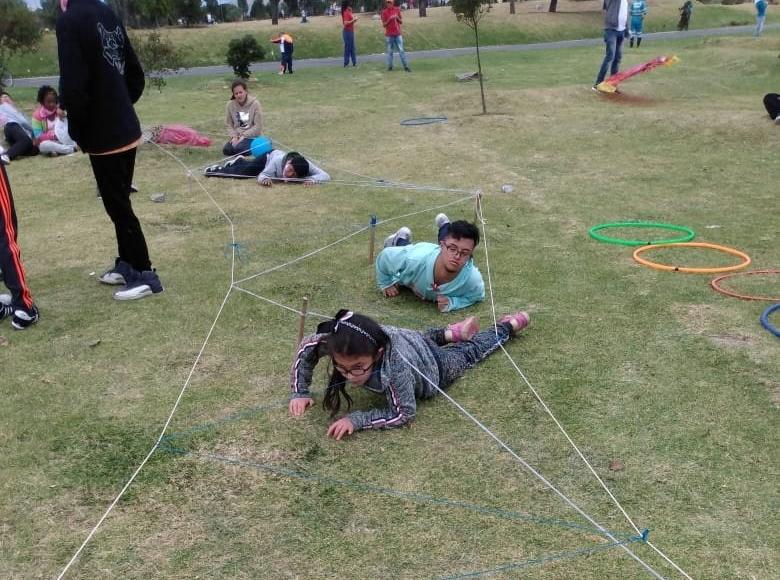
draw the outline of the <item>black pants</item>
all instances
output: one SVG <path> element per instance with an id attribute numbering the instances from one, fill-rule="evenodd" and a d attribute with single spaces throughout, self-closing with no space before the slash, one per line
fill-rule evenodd
<path id="1" fill-rule="evenodd" d="M 23 308 L 28 311 L 33 307 L 33 300 L 26 281 L 24 268 L 20 256 L 20 251 L 17 241 L 17 220 L 13 198 L 5 167 L 0 163 L 0 270 L 2 270 L 5 284 L 11 293 L 13 308 Z"/>
<path id="2" fill-rule="evenodd" d="M 130 199 L 136 153 L 136 148 L 124 152 L 105 155 L 90 155 L 90 161 L 104 207 L 115 227 L 119 258 L 140 272 L 152 269 L 145 238 L 140 223 L 133 211 Z"/>
<path id="3" fill-rule="evenodd" d="M 5 138 L 9 145 L 7 154 L 12 161 L 20 156 L 31 155 L 36 155 L 38 151 L 28 133 L 18 123 L 10 122 L 5 125 L 4 130 Z"/>
<path id="4" fill-rule="evenodd" d="M 281 67 L 283 72 L 293 73 L 292 67 L 293 61 L 293 51 L 292 47 L 286 47 L 285 51 L 281 56 Z"/>
<path id="5" fill-rule="evenodd" d="M 228 165 L 222 166 L 214 166 L 206 169 L 205 174 L 208 177 L 221 177 L 241 179 L 256 178 L 264 170 L 267 160 L 267 155 L 263 155 L 255 158 L 240 158 Z"/>
<path id="6" fill-rule="evenodd" d="M 780 94 L 774 93 L 770 93 L 765 95 L 763 101 L 765 107 L 769 115 L 773 120 L 777 118 L 780 113 Z"/>

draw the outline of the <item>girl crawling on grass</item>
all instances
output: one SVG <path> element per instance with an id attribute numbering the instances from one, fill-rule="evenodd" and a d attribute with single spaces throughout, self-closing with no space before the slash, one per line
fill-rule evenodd
<path id="1" fill-rule="evenodd" d="M 443 328 L 435 328 L 423 332 L 380 325 L 369 317 L 341 309 L 334 319 L 318 325 L 317 333 L 301 341 L 291 372 L 291 399 L 288 407 L 292 416 L 301 416 L 314 402 L 309 390 L 314 369 L 322 356 L 329 356 L 332 371 L 322 405 L 333 417 L 340 411 L 342 395 L 346 400 L 348 410 L 353 402 L 344 385 L 361 386 L 372 392 L 386 395 L 387 406 L 366 411 L 352 411 L 330 425 L 326 435 L 337 440 L 358 430 L 399 427 L 414 419 L 416 412 L 416 400 L 431 398 L 437 394 L 437 388 L 444 390 L 466 371 L 495 351 L 529 323 L 528 314 L 522 311 L 504 317 L 488 331 L 480 332 L 478 321 L 472 316 Z"/>

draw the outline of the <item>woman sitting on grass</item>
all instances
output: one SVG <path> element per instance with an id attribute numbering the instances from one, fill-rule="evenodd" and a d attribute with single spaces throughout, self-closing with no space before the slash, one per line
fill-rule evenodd
<path id="1" fill-rule="evenodd" d="M 430 398 L 448 387 L 467 370 L 499 348 L 529 323 L 529 316 L 523 311 L 501 318 L 496 326 L 487 331 L 479 332 L 479 324 L 473 316 L 455 324 L 422 332 L 380 325 L 371 318 L 341 309 L 334 319 L 319 325 L 316 333 L 301 342 L 291 373 L 291 399 L 288 409 L 293 416 L 301 416 L 313 402 L 309 389 L 314 370 L 321 357 L 329 356 L 333 369 L 324 397 L 323 406 L 333 417 L 340 411 L 342 394 L 349 410 L 352 400 L 345 388 L 346 383 L 386 396 L 387 406 L 366 411 L 353 411 L 332 423 L 327 430 L 327 435 L 337 440 L 358 430 L 399 427 L 415 419 L 416 400 Z"/>
<path id="2" fill-rule="evenodd" d="M 263 131 L 261 107 L 259 101 L 248 93 L 246 80 L 238 79 L 231 83 L 231 97 L 226 106 L 226 124 L 230 139 L 223 147 L 224 156 L 242 155 L 250 151 L 252 138 L 262 135 Z"/>

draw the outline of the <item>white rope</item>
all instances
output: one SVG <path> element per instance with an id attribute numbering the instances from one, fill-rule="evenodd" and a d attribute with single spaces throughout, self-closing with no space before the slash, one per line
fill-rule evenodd
<path id="1" fill-rule="evenodd" d="M 194 181 L 227 220 L 231 230 L 232 248 L 231 273 L 231 284 L 222 302 L 171 410 L 155 443 L 58 576 L 58 580 L 62 579 L 159 446 L 188 387 L 233 289 L 240 291 L 300 315 L 301 311 L 264 297 L 242 288 L 238 284 L 278 270 L 320 253 L 367 230 L 367 226 L 322 247 L 290 261 L 237 281 L 234 280 L 236 249 L 233 222 L 199 180 Z M 586 513 L 464 408 L 436 385 L 401 354 L 404 361 L 443 396 L 564 501 L 613 541 L 618 540 Z M 637 532 L 641 533 L 637 527 L 571 439 L 503 346 L 499 346 L 533 393 L 602 486 Z M 488 281 L 493 317 L 496 322 L 496 312 L 489 263 L 488 246 L 480 194 L 476 193 L 477 218 L 483 228 L 483 234 Z M 644 567 L 652 576 L 663 579 L 660 575 L 626 546 L 621 544 L 621 548 Z M 180 159 L 155 143 L 156 147 L 171 157 L 186 170 L 188 179 L 194 179 L 193 174 Z M 385 220 L 384 223 L 460 203 L 462 199 L 445 205 Z M 651 543 L 646 543 L 687 578 L 691 578 Z M 313 312 L 307 313 L 327 320 L 331 317 Z M 433 189 L 424 187 L 415 187 L 415 189 Z M 468 199 L 474 196 L 472 191 Z"/>
<path id="2" fill-rule="evenodd" d="M 250 295 L 258 299 L 277 306 L 294 313 L 300 316 L 304 315 L 308 316 L 312 316 L 328 320 L 332 319 L 334 317 L 307 310 L 306 314 L 302 311 L 273 300 L 255 293 L 249 290 L 234 285 L 234 288 L 239 291 Z"/>
<path id="3" fill-rule="evenodd" d="M 242 283 L 264 275 L 278 270 L 306 259 L 343 242 L 369 229 L 370 226 L 364 226 L 364 227 L 322 247 L 282 264 L 270 268 L 250 276 L 246 277 L 234 282 L 234 285 Z"/>
<path id="4" fill-rule="evenodd" d="M 529 464 L 501 439 L 437 385 L 432 381 L 399 351 L 398 355 L 424 380 L 444 397 L 500 446 L 543 483 L 549 489 L 555 493 L 566 503 L 614 542 L 618 542 L 617 538 L 586 513 L 540 473 Z M 621 547 L 638 562 L 652 575 L 660 579 L 664 578 L 635 554 L 626 546 L 621 543 Z"/>
<path id="5" fill-rule="evenodd" d="M 499 345 L 502 351 L 547 413 L 579 456 L 626 519 L 638 534 L 642 533 L 615 496 L 604 482 L 555 416 L 508 352 L 503 345 Z M 482 225 L 486 265 L 486 270 L 491 308 L 494 324 L 497 322 L 497 314 L 495 305 L 491 272 L 490 271 L 487 233 L 485 228 L 486 222 L 483 216 L 481 196 L 477 196 L 476 206 L 479 220 Z M 647 541 L 645 542 L 685 577 L 692 580 L 690 576 L 662 552 Z"/>
<path id="6" fill-rule="evenodd" d="M 191 381 L 193 375 L 224 308 L 231 291 L 228 289 L 195 360 L 158 437 L 151 449 L 95 525 L 67 564 L 59 574 L 56 580 L 61 580 L 89 542 L 124 494 L 159 446 L 166 432 L 184 394 Z"/>

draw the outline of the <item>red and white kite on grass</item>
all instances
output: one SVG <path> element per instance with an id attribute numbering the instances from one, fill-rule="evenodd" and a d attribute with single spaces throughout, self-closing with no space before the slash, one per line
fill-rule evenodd
<path id="1" fill-rule="evenodd" d="M 616 73 L 597 85 L 596 87 L 600 92 L 607 93 L 613 93 L 617 91 L 617 88 L 620 83 L 634 76 L 654 69 L 661 66 L 669 66 L 680 61 L 675 55 L 671 56 L 659 56 L 645 63 L 639 64 L 621 72 Z"/>

